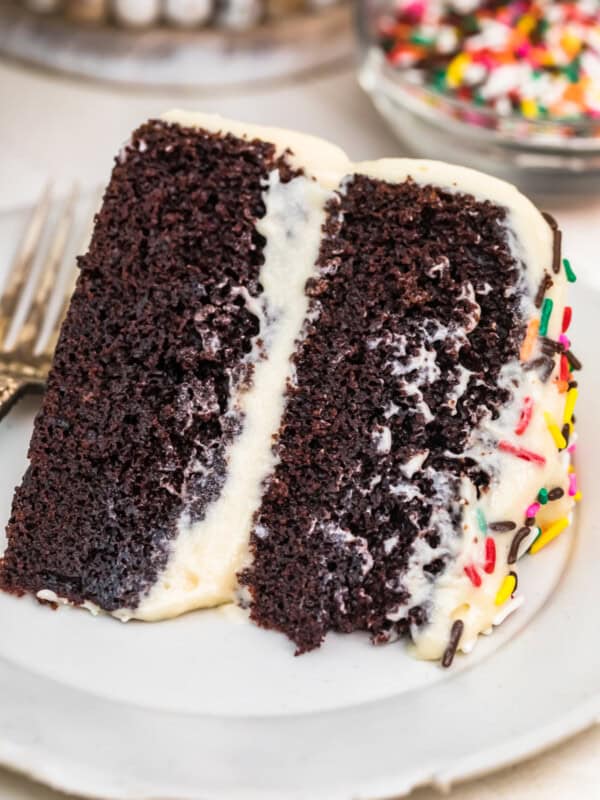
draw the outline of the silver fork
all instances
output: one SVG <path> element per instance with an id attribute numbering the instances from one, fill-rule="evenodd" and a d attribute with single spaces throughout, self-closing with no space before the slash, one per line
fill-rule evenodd
<path id="1" fill-rule="evenodd" d="M 42 194 L 31 215 L 20 246 L 12 264 L 0 302 L 0 420 L 4 416 L 19 397 L 28 390 L 43 388 L 50 366 L 53 352 L 74 285 L 76 274 L 75 262 L 69 266 L 63 282 L 62 297 L 56 297 L 58 279 L 64 266 L 65 255 L 73 230 L 78 191 L 77 186 L 73 187 L 62 208 L 57 221 L 50 233 L 48 246 L 41 250 L 52 201 L 52 194 L 49 185 Z M 60 305 L 51 321 L 48 312 L 57 300 Z M 86 240 L 91 230 L 91 223 L 86 226 Z M 25 305 L 28 292 L 32 292 L 31 301 Z M 17 316 L 24 317 L 18 322 Z"/>

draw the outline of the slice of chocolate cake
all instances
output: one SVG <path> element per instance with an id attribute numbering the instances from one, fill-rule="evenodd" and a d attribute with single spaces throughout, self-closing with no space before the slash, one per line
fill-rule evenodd
<path id="1" fill-rule="evenodd" d="M 158 620 L 193 609 L 237 601 L 249 605 L 255 622 L 287 633 L 300 652 L 319 646 L 328 631 L 368 631 L 377 643 L 410 636 L 417 655 L 450 663 L 456 649 L 464 650 L 517 606 L 515 561 L 530 547 L 539 549 L 567 524 L 574 497 L 568 450 L 576 391 L 569 365 L 577 366 L 564 333 L 569 321 L 556 227 L 510 185 L 476 172 L 436 162 L 393 160 L 354 164 L 327 142 L 289 132 L 243 125 L 207 115 L 174 112 L 140 127 L 117 159 L 65 323 L 30 447 L 30 466 L 15 496 L 0 580 L 5 591 L 104 610 L 122 619 Z"/>

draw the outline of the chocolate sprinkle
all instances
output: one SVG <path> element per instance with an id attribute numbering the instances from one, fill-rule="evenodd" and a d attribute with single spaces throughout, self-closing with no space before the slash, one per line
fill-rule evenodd
<path id="1" fill-rule="evenodd" d="M 582 365 L 578 358 L 574 354 L 571 350 L 567 350 L 565 354 L 568 361 L 574 370 L 581 370 Z"/>
<path id="2" fill-rule="evenodd" d="M 543 215 L 553 232 L 553 252 L 552 269 L 555 274 L 558 274 L 560 270 L 561 260 L 561 248 L 562 234 L 554 217 L 550 214 L 543 211 Z"/>
<path id="3" fill-rule="evenodd" d="M 530 526 L 534 524 L 535 522 L 535 517 L 527 517 L 525 520 L 525 524 L 526 526 Z"/>
<path id="4" fill-rule="evenodd" d="M 558 224 L 555 218 L 548 212 L 542 212 L 542 215 L 549 225 L 553 231 L 558 230 Z"/>
<path id="5" fill-rule="evenodd" d="M 456 620 L 453 624 L 451 629 L 449 641 L 446 649 L 444 652 L 441 663 L 442 667 L 449 668 L 453 662 L 464 628 L 464 624 L 462 620 Z"/>
<path id="6" fill-rule="evenodd" d="M 562 427 L 561 432 L 565 440 L 566 446 L 569 444 L 570 434 L 570 425 L 566 422 Z"/>
<path id="7" fill-rule="evenodd" d="M 568 388 L 570 389 L 579 387 L 578 386 L 578 382 L 574 380 L 568 382 Z"/>
<path id="8" fill-rule="evenodd" d="M 501 521 L 495 522 L 489 524 L 490 530 L 501 533 L 506 532 L 512 531 L 516 528 L 516 524 L 512 521 Z"/>
<path id="9" fill-rule="evenodd" d="M 548 337 L 539 337 L 540 345 L 543 353 L 547 355 L 553 355 L 557 353 L 561 353 L 565 351 L 564 345 L 560 342 L 555 340 Z"/>
<path id="10" fill-rule="evenodd" d="M 560 499 L 564 495 L 564 491 L 561 487 L 557 487 L 553 489 L 548 493 L 548 500 L 553 501 Z"/>
<path id="11" fill-rule="evenodd" d="M 518 530 L 513 539 L 509 551 L 507 561 L 508 564 L 512 564 L 516 563 L 518 556 L 519 548 L 524 539 L 531 533 L 531 527 L 525 526 Z"/>
<path id="12" fill-rule="evenodd" d="M 562 236 L 562 232 L 558 229 L 554 231 L 553 250 L 553 257 L 552 268 L 554 273 L 557 274 L 560 272 L 561 262 Z"/>
<path id="13" fill-rule="evenodd" d="M 536 308 L 540 308 L 542 304 L 546 291 L 553 285 L 553 281 L 550 275 L 546 272 L 544 272 L 544 275 L 541 281 L 535 297 L 534 303 Z"/>
<path id="14" fill-rule="evenodd" d="M 511 596 L 512 596 L 516 593 L 518 586 L 518 576 L 516 572 L 512 571 L 510 571 L 508 576 L 513 576 L 515 580 L 515 585 L 512 592 Z"/>

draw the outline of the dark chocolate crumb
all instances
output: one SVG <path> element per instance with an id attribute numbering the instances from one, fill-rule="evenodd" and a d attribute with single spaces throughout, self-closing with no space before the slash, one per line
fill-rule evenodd
<path id="1" fill-rule="evenodd" d="M 564 491 L 561 487 L 557 487 L 549 491 L 548 496 L 548 501 L 554 501 L 559 499 L 564 496 Z"/>
<path id="2" fill-rule="evenodd" d="M 453 624 L 450 633 L 449 641 L 445 651 L 444 652 L 441 663 L 442 667 L 449 668 L 453 662 L 464 628 L 464 622 L 461 620 L 456 620 Z"/>

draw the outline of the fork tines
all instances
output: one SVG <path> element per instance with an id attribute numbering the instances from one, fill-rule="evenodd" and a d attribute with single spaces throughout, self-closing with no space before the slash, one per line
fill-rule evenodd
<path id="1" fill-rule="evenodd" d="M 71 265 L 71 274 L 64 280 L 60 281 L 68 245 L 73 232 L 76 207 L 79 191 L 75 184 L 59 210 L 58 220 L 50 226 L 52 195 L 51 185 L 47 185 L 33 211 L 19 248 L 12 263 L 4 291 L 0 300 L 0 357 L 8 357 L 25 365 L 41 355 L 49 356 L 56 339 L 73 285 L 75 264 Z M 60 299 L 57 295 L 64 283 L 65 296 Z"/>

